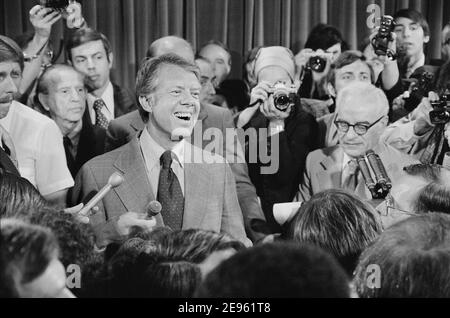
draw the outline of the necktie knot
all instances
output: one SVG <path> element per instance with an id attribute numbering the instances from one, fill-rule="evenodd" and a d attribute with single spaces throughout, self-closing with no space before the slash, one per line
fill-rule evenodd
<path id="1" fill-rule="evenodd" d="M 97 99 L 94 103 L 93 107 L 95 111 L 101 111 L 101 110 L 105 105 L 104 101 L 101 99 Z"/>
<path id="2" fill-rule="evenodd" d="M 169 169 L 171 166 L 173 160 L 172 157 L 172 153 L 171 151 L 167 151 L 165 152 L 164 152 L 160 159 L 161 164 L 164 169 Z"/>

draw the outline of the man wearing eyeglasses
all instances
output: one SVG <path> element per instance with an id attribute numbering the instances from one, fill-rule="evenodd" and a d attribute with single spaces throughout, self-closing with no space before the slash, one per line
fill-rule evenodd
<path id="1" fill-rule="evenodd" d="M 356 159 L 365 154 L 369 150 L 374 150 L 379 156 L 393 184 L 402 173 L 402 167 L 418 162 L 418 161 L 382 142 L 380 138 L 386 128 L 388 121 L 389 104 L 383 91 L 368 83 L 353 83 L 342 89 L 337 98 L 336 118 L 334 124 L 338 131 L 338 146 L 320 149 L 310 153 L 307 158 L 305 171 L 301 185 L 298 198 L 303 201 L 309 200 L 312 195 L 323 190 L 335 188 L 342 188 L 355 193 L 363 199 L 371 200 L 371 194 L 366 186 L 362 175 L 357 164 Z"/>

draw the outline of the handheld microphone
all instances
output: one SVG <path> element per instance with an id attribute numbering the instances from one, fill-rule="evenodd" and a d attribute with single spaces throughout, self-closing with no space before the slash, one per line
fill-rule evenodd
<path id="1" fill-rule="evenodd" d="M 364 179 L 367 187 L 370 191 L 372 195 L 374 198 L 377 194 L 376 184 L 371 176 L 369 168 L 367 164 L 364 156 L 360 156 L 357 160 L 358 165 L 360 169 Z"/>
<path id="2" fill-rule="evenodd" d="M 162 207 L 161 203 L 155 200 L 153 200 L 148 203 L 145 210 L 147 211 L 148 218 L 149 217 L 153 217 L 161 213 L 162 209 Z"/>
<path id="3" fill-rule="evenodd" d="M 114 172 L 110 177 L 107 184 L 87 203 L 79 213 L 79 215 L 84 216 L 88 216 L 90 210 L 94 208 L 98 203 L 98 202 L 102 200 L 111 189 L 114 188 L 118 187 L 124 180 L 123 176 L 117 172 Z"/>
<path id="4" fill-rule="evenodd" d="M 384 166 L 380 158 L 373 150 L 369 150 L 366 154 L 367 157 L 371 167 L 375 174 L 377 181 L 380 185 L 382 187 L 383 191 L 388 191 L 391 189 L 392 185 L 390 178 L 388 176 Z"/>

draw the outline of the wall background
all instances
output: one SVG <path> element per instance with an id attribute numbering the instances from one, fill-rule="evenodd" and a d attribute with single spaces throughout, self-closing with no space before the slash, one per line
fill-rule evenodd
<path id="1" fill-rule="evenodd" d="M 242 56 L 253 47 L 263 45 L 282 45 L 290 48 L 296 53 L 302 48 L 311 29 L 319 22 L 327 23 L 339 28 L 352 48 L 356 49 L 361 41 L 371 33 L 367 23 L 373 16 L 367 9 L 369 5 L 376 4 L 380 9 L 380 14 L 394 14 L 396 10 L 409 7 L 416 9 L 424 14 L 430 24 L 431 40 L 427 48 L 428 54 L 434 58 L 439 57 L 441 44 L 440 33 L 443 25 L 450 20 L 450 0 L 81 0 L 83 13 L 89 25 L 104 33 L 111 40 L 115 56 L 113 76 L 118 84 L 133 88 L 136 71 L 150 43 L 161 36 L 176 35 L 183 37 L 192 43 L 195 49 L 211 39 L 217 39 L 227 44 L 232 52 L 233 62 L 232 78 L 239 78 L 241 74 Z M 0 0 L 0 34 L 12 37 L 32 29 L 28 19 L 28 12 L 39 0 Z M 63 23 L 59 22 L 54 26 L 52 37 L 57 48 L 64 33 Z"/>

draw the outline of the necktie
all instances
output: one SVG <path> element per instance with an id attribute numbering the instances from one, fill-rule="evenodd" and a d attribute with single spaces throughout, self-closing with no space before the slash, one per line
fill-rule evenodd
<path id="1" fill-rule="evenodd" d="M 75 158 L 73 157 L 72 150 L 73 145 L 69 137 L 65 136 L 63 139 L 64 149 L 65 149 L 66 159 L 67 165 L 72 175 L 76 174 L 75 173 Z"/>
<path id="2" fill-rule="evenodd" d="M 7 154 L 17 170 L 18 164 L 17 157 L 15 149 L 12 138 L 6 130 L 1 124 L 0 127 L 0 141 L 6 154 Z"/>
<path id="3" fill-rule="evenodd" d="M 181 187 L 177 177 L 171 168 L 171 165 L 173 160 L 171 151 L 165 151 L 160 159 L 161 167 L 158 186 L 158 193 L 157 197 L 162 206 L 161 214 L 166 225 L 174 230 L 180 229 L 182 228 L 184 208 L 184 199 Z"/>
<path id="4" fill-rule="evenodd" d="M 104 114 L 102 112 L 103 107 L 106 107 L 106 105 L 102 99 L 99 99 L 94 102 L 93 108 L 95 112 L 96 116 L 96 120 L 95 125 L 101 127 L 105 129 L 107 129 L 109 124 L 108 120 Z"/>
<path id="5" fill-rule="evenodd" d="M 354 192 L 356 188 L 357 184 L 357 176 L 359 168 L 356 160 L 352 159 L 351 161 L 350 159 L 347 165 L 344 169 L 343 173 L 342 188 L 352 192 Z"/>

